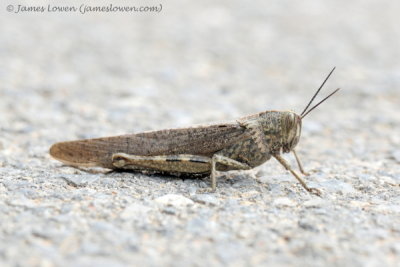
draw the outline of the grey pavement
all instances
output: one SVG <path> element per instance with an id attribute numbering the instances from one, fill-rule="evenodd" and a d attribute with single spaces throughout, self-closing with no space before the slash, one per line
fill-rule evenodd
<path id="1" fill-rule="evenodd" d="M 63 5 L 67 6 L 92 5 L 162 5 L 162 12 L 107 12 L 18 12 L 18 2 L 5 0 L 0 3 L 0 266 L 399 266 L 400 254 L 400 2 L 396 1 L 310 1 L 137 1 L 21 1 L 24 6 Z M 231 120 L 265 110 L 293 110 L 300 113 L 326 75 L 336 65 L 336 71 L 326 85 L 319 99 L 340 86 L 342 91 L 304 118 L 302 136 L 297 149 L 306 169 L 314 171 L 305 180 L 324 193 L 321 198 L 308 194 L 274 159 L 253 170 L 220 173 L 216 193 L 200 194 L 197 189 L 208 188 L 209 179 L 186 179 L 131 173 L 107 173 L 101 169 L 83 170 L 64 165 L 49 156 L 48 149 L 54 142 L 113 135 Z M 288 154 L 287 158 L 295 167 L 295 160 Z"/>

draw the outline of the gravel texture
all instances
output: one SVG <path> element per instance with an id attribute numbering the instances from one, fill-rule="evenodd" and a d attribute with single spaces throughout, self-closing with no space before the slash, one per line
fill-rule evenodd
<path id="1" fill-rule="evenodd" d="M 400 261 L 400 36 L 399 1 L 382 0 L 330 1 L 190 1 L 112 1 L 116 4 L 135 5 L 163 4 L 161 13 L 92 13 L 84 15 L 70 12 L 18 13 L 6 12 L 6 6 L 16 2 L 8 0 L 1 3 L 0 32 L 0 266 L 222 266 L 397 266 Z M 323 191 L 322 198 L 309 195 L 274 159 L 251 171 L 221 173 L 217 193 L 199 194 L 198 189 L 209 187 L 209 179 L 184 179 L 128 173 L 107 173 L 102 169 L 82 170 L 66 166 L 50 158 L 48 151 L 51 144 L 58 141 L 105 136 L 213 122 L 232 120 L 241 116 L 272 109 L 301 111 L 333 65 L 338 67 L 321 95 L 341 86 L 341 91 L 304 119 L 302 137 L 298 149 L 306 169 L 314 171 L 306 179 L 308 184 Z M 22 1 L 28 5 L 48 5 L 61 1 Z M 80 5 L 80 1 L 63 1 L 65 5 Z M 110 2 L 90 1 L 98 6 Z M 287 157 L 295 167 L 293 157 Z"/>

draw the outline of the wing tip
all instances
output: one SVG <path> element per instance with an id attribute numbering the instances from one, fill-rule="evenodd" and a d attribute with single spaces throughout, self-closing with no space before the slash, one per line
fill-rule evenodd
<path id="1" fill-rule="evenodd" d="M 70 146 L 72 142 L 59 142 L 52 145 L 49 150 L 49 153 L 51 157 L 67 165 L 78 167 L 94 167 L 99 165 L 95 162 L 88 161 L 86 162 L 82 161 L 82 158 L 77 155 L 72 151 Z"/>
<path id="2" fill-rule="evenodd" d="M 49 153 L 54 159 L 62 161 L 64 157 L 63 158 L 62 147 L 63 143 L 61 142 L 60 142 L 52 145 L 49 150 Z"/>

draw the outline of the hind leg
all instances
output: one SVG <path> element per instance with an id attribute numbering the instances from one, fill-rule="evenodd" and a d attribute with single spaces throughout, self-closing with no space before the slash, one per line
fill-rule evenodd
<path id="1" fill-rule="evenodd" d="M 191 155 L 186 154 L 176 155 L 145 156 L 132 155 L 123 153 L 117 153 L 112 155 L 112 164 L 117 168 L 123 169 L 138 170 L 152 170 L 169 173 L 177 173 L 198 174 L 210 172 L 211 168 L 211 158 L 203 156 Z"/>
<path id="2" fill-rule="evenodd" d="M 217 182 L 217 164 L 223 165 L 239 170 L 247 170 L 251 168 L 250 166 L 246 164 L 221 155 L 214 155 L 212 158 L 203 156 L 185 154 L 175 155 L 147 156 L 143 156 L 131 155 L 123 153 L 117 153 L 112 155 L 112 162 L 115 168 L 137 170 L 152 170 L 169 173 L 181 173 L 192 174 L 211 173 L 211 191 L 215 191 Z"/>

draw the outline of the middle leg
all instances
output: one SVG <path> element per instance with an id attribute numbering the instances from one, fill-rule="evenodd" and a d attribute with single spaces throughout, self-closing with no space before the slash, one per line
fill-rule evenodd
<path id="1" fill-rule="evenodd" d="M 216 183 L 217 185 L 216 176 L 216 170 L 217 172 L 216 165 L 217 163 L 223 165 L 231 167 L 234 169 L 239 170 L 248 170 L 252 168 L 248 165 L 244 163 L 235 160 L 228 157 L 216 154 L 212 157 L 211 164 L 211 190 L 214 192 L 216 189 Z"/>

